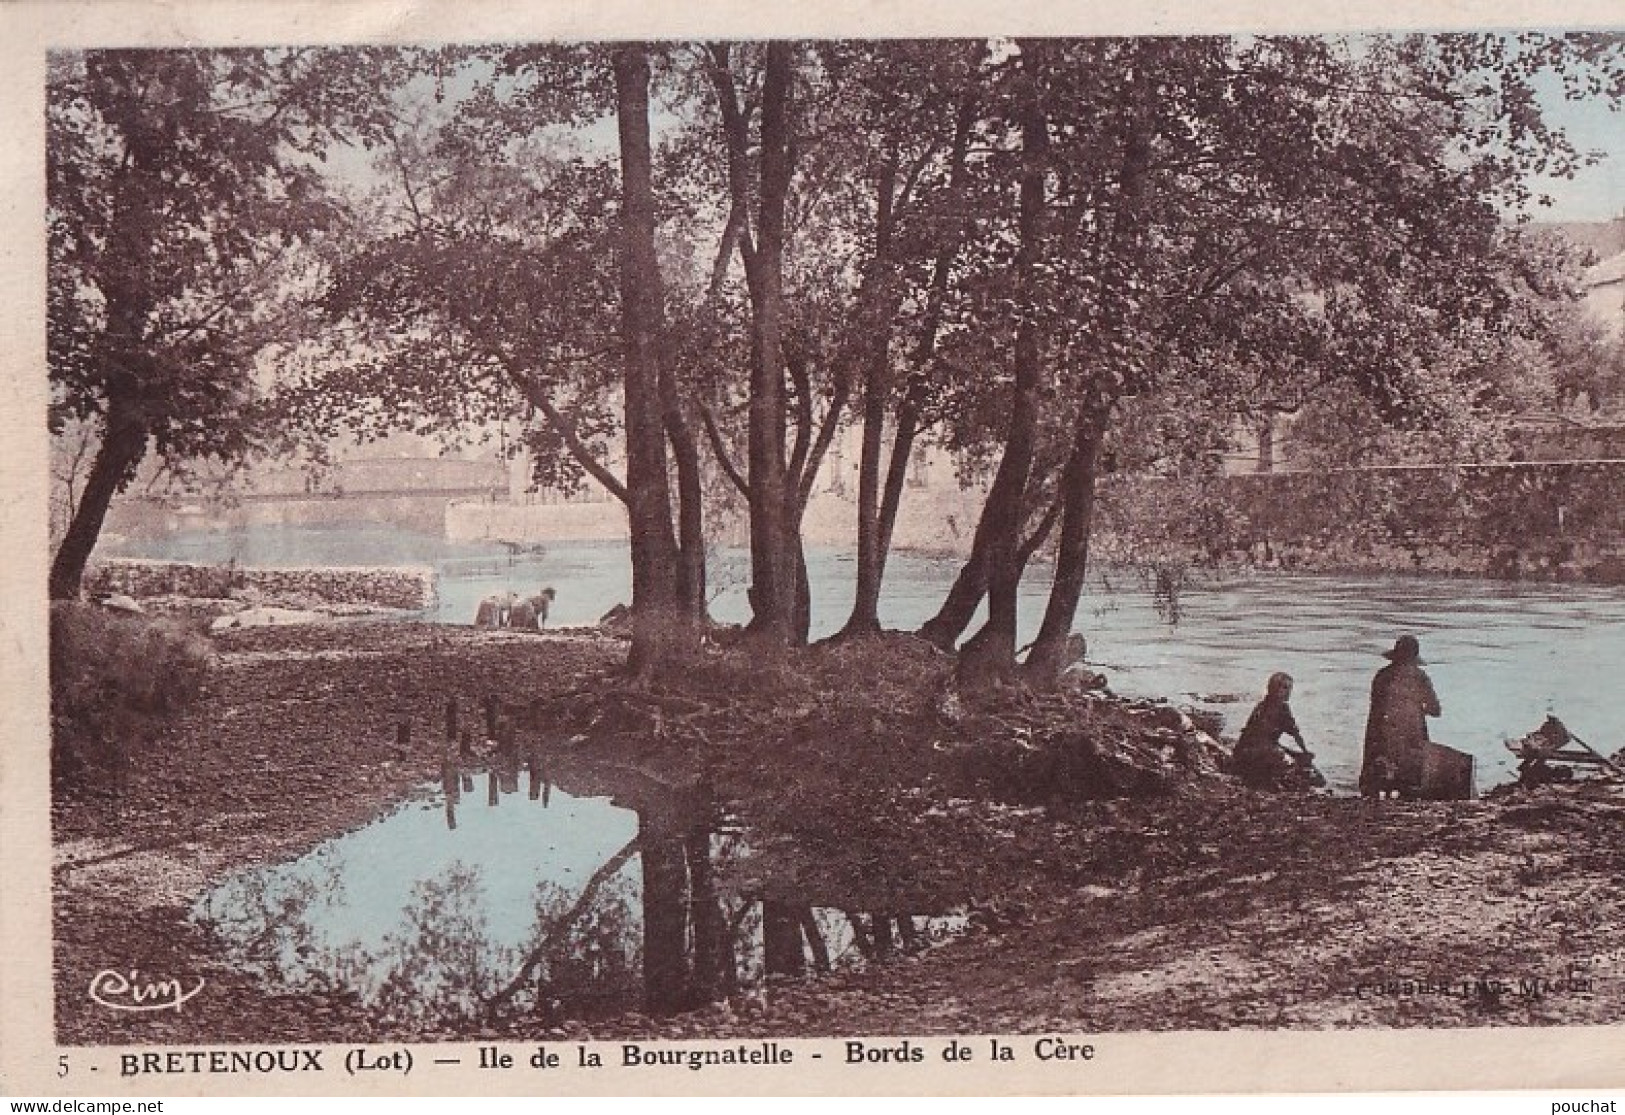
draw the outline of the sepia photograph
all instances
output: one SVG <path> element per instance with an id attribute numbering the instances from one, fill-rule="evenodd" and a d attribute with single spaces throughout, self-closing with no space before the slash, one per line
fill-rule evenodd
<path id="1" fill-rule="evenodd" d="M 37 1076 L 150 1089 L 281 1073 L 290 1090 L 406 1071 L 405 1049 L 466 1069 L 621 1073 L 608 1089 L 669 1088 L 703 1066 L 887 1071 L 893 1088 L 953 1089 L 954 1061 L 1081 1075 L 1116 1035 L 1593 1034 L 1617 1049 L 1625 1012 L 1625 28 L 1459 28 L 944 34 L 475 36 L 311 42 L 308 28 L 250 41 L 44 43 L 39 130 L 14 158 L 39 176 L 39 310 L 8 423 L 41 452 L 15 621 L 40 623 L 34 730 L 8 719 L 7 805 L 48 839 L 48 893 L 31 897 L 48 923 Z M 1625 1084 L 1617 1059 L 1585 1079 Z"/>

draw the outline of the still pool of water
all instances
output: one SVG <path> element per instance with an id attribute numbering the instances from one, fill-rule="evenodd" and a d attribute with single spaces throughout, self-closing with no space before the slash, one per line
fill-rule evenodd
<path id="1" fill-rule="evenodd" d="M 452 772 L 368 826 L 330 840 L 292 863 L 248 869 L 229 878 L 195 902 L 192 917 L 216 936 L 233 962 L 271 983 L 299 990 L 343 991 L 386 1019 L 444 1024 L 515 1010 L 544 1025 L 640 1010 L 666 1013 L 741 987 L 760 987 L 768 967 L 769 924 L 788 929 L 797 964 L 826 971 L 962 932 L 963 916 L 897 917 L 820 906 L 770 882 L 771 872 L 713 806 L 689 792 L 657 788 L 638 772 L 597 772 L 592 793 L 573 794 L 546 781 L 548 763 L 538 751 L 528 758 L 533 778 L 520 779 L 518 760 L 500 770 Z"/>
<path id="2" fill-rule="evenodd" d="M 603 862 L 637 834 L 637 816 L 603 801 L 550 792 L 547 806 L 507 797 L 504 808 L 464 808 L 454 830 L 448 827 L 439 787 L 426 787 L 380 821 L 328 842 L 296 862 L 241 872 L 199 900 L 193 915 L 217 934 L 240 963 L 279 983 L 300 988 L 348 989 L 389 1012 L 413 1015 L 471 1014 L 515 973 L 545 927 L 558 918 Z M 625 970 L 637 943 L 629 908 L 635 896 L 634 878 L 624 869 L 597 885 L 589 908 L 570 931 L 593 964 L 601 988 L 626 998 L 629 979 L 607 979 L 615 957 Z M 554 977 L 564 982 L 577 973 L 557 972 Z"/>
<path id="3" fill-rule="evenodd" d="M 1574 733 L 1609 754 L 1625 745 L 1625 706 L 1619 699 L 1625 653 L 1625 590 L 1592 586 L 1542 586 L 1435 578 L 1257 575 L 1189 588 L 1180 595 L 1178 623 L 1170 623 L 1144 587 L 1126 573 L 1094 577 L 1076 623 L 1089 642 L 1089 659 L 1125 695 L 1167 698 L 1222 712 L 1233 735 L 1273 671 L 1286 670 L 1297 679 L 1293 703 L 1300 724 L 1334 790 L 1351 790 L 1356 779 L 1370 680 L 1397 634 L 1416 633 L 1444 708 L 1432 735 L 1477 757 L 1480 788 L 1509 778 L 1513 765 L 1503 742 L 1536 728 L 1547 714 L 1559 715 Z M 532 592 L 547 584 L 558 590 L 551 623 L 587 624 L 630 595 L 630 562 L 624 543 L 551 543 L 539 552 L 515 553 L 495 544 L 462 545 L 381 527 L 321 528 L 260 527 L 107 547 L 107 553 L 263 565 L 425 563 L 440 573 L 440 600 L 430 618 L 453 623 L 470 623 L 480 597 L 501 590 Z M 896 553 L 890 561 L 881 612 L 885 625 L 911 629 L 935 612 L 958 569 L 957 561 Z M 815 639 L 838 630 L 849 608 L 855 571 L 852 555 L 830 549 L 809 552 Z M 713 564 L 714 614 L 726 622 L 747 619 L 745 554 L 725 550 Z M 1023 641 L 1036 630 L 1047 591 L 1046 566 L 1037 565 L 1023 587 L 1020 614 Z"/>

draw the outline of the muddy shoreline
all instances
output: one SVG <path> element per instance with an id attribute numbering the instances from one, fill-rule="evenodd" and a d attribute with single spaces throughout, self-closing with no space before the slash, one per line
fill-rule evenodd
<path id="1" fill-rule="evenodd" d="M 283 993 L 236 969 L 188 913 L 206 887 L 249 865 L 285 861 L 379 816 L 439 773 L 445 696 L 473 711 L 487 692 L 516 699 L 604 687 L 624 655 L 624 644 L 590 633 L 530 635 L 403 623 L 356 623 L 222 633 L 217 666 L 202 700 L 135 751 L 119 782 L 54 802 L 56 1027 L 60 1044 L 171 1044 L 545 1037 L 721 1036 L 1584 1024 L 1625 1021 L 1625 795 L 1571 786 L 1477 802 L 1383 804 L 1346 798 L 1259 796 L 1214 777 L 1179 793 L 1139 800 L 1012 802 L 966 792 L 965 761 L 924 741 L 753 735 L 708 756 L 659 750 L 601 756 L 692 778 L 701 767 L 751 823 L 823 840 L 816 861 L 794 865 L 816 889 L 867 887 L 873 894 L 975 911 L 971 933 L 923 952 L 753 992 L 728 1003 L 658 1020 L 640 1015 L 542 1028 L 513 1017 L 446 1028 L 379 1017 L 350 993 Z M 205 980 L 208 988 L 178 1011 L 123 1015 L 97 1006 L 86 993 L 97 972 L 130 970 Z M 395 735 L 403 718 L 415 726 L 404 748 Z"/>

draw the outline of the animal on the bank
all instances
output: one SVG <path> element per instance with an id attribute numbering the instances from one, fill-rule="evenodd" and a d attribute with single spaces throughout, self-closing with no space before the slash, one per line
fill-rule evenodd
<path id="1" fill-rule="evenodd" d="M 546 625 L 550 605 L 556 596 L 555 591 L 549 586 L 536 595 L 520 599 L 510 611 L 508 624 L 512 629 L 536 630 Z"/>
<path id="2" fill-rule="evenodd" d="M 493 628 L 501 626 L 503 621 L 502 608 L 499 597 L 492 594 L 480 600 L 474 622 L 476 627 L 489 627 Z"/>
<path id="3" fill-rule="evenodd" d="M 528 603 L 535 614 L 535 622 L 538 627 L 545 626 L 549 613 L 550 607 L 556 598 L 556 593 L 552 586 L 542 588 L 540 593 L 529 598 Z"/>
<path id="4" fill-rule="evenodd" d="M 550 606 L 556 597 L 555 589 L 546 586 L 537 594 L 524 599 L 512 591 L 487 596 L 479 602 L 474 623 L 476 627 L 508 628 L 534 631 L 545 624 Z"/>
<path id="5" fill-rule="evenodd" d="M 481 600 L 477 609 L 475 626 L 486 627 L 505 627 L 509 625 L 512 610 L 519 600 L 517 594 L 510 591 L 487 596 Z"/>
<path id="6" fill-rule="evenodd" d="M 514 605 L 509 614 L 508 626 L 514 629 L 523 630 L 534 630 L 538 627 L 537 614 L 529 599 L 522 599 Z"/>

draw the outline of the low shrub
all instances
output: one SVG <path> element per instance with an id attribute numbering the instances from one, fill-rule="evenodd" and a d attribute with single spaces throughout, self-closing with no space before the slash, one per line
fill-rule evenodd
<path id="1" fill-rule="evenodd" d="M 200 694 L 213 658 L 208 640 L 180 621 L 132 615 L 82 602 L 53 602 L 50 621 L 50 668 L 53 776 L 60 780 L 74 778 L 95 767 L 120 771 L 127 760 L 130 743 L 151 733 L 161 721 Z"/>

